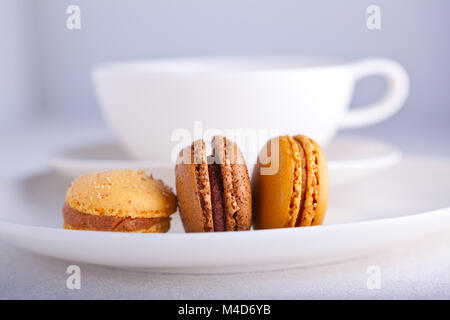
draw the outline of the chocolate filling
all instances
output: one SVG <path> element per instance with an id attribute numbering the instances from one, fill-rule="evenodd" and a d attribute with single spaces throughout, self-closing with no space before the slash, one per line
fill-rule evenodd
<path id="1" fill-rule="evenodd" d="M 222 177 L 220 165 L 215 163 L 208 165 L 208 169 L 210 182 L 211 193 L 212 215 L 213 217 L 214 231 L 225 231 L 225 210 L 224 193 Z"/>
<path id="2" fill-rule="evenodd" d="M 63 208 L 63 218 L 65 223 L 76 229 L 104 231 L 130 232 L 148 229 L 154 225 L 161 222 L 165 219 L 170 219 L 168 218 L 137 218 L 125 217 L 103 216 L 92 215 L 81 212 L 72 208 L 66 203 Z"/>

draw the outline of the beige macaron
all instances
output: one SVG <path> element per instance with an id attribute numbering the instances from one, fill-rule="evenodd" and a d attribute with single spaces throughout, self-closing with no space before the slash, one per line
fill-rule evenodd
<path id="1" fill-rule="evenodd" d="M 170 215 L 176 211 L 176 198 L 171 189 L 164 185 L 162 181 L 153 179 L 152 175 L 148 175 L 142 170 L 110 170 L 102 172 L 87 174 L 73 181 L 67 191 L 65 205 L 63 209 L 64 227 L 68 229 L 135 232 L 166 232 L 170 226 Z"/>
<path id="2" fill-rule="evenodd" d="M 322 224 L 325 217 L 328 200 L 328 174 L 326 158 L 322 148 L 313 140 L 303 135 L 292 136 L 283 136 L 271 139 L 261 151 L 252 178 L 254 214 L 254 229 L 262 229 L 309 226 Z"/>

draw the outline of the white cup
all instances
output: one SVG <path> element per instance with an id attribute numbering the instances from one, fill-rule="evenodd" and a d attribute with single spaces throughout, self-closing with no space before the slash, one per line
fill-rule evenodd
<path id="1" fill-rule="evenodd" d="M 175 59 L 138 62 L 110 63 L 97 66 L 93 71 L 93 81 L 104 115 L 125 148 L 137 159 L 159 162 L 169 162 L 177 143 L 171 139 L 175 129 L 192 129 L 194 121 L 201 121 L 204 129 L 275 129 L 280 134 L 306 134 L 325 146 L 333 137 L 339 128 L 352 128 L 364 126 L 384 120 L 401 108 L 409 92 L 409 78 L 403 67 L 390 59 L 372 58 L 350 63 L 336 63 L 312 58 L 286 57 L 247 57 L 243 58 L 217 58 Z M 355 85 L 358 79 L 379 74 L 387 79 L 387 93 L 376 103 L 353 110 L 349 108 Z"/>

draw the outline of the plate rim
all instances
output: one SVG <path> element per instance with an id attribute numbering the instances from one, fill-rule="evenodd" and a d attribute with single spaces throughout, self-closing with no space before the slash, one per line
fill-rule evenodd
<path id="1" fill-rule="evenodd" d="M 36 231 L 43 230 L 51 232 L 56 232 L 88 234 L 94 234 L 109 237 L 140 238 L 147 237 L 159 238 L 170 237 L 174 238 L 179 237 L 190 237 L 194 238 L 203 237 L 236 237 L 236 235 L 243 236 L 250 234 L 257 234 L 259 235 L 272 233 L 275 234 L 282 232 L 289 233 L 311 232 L 320 232 L 319 229 L 357 228 L 362 225 L 366 226 L 389 223 L 391 222 L 400 223 L 404 220 L 415 219 L 419 219 L 428 215 L 437 216 L 442 216 L 450 214 L 450 206 L 423 212 L 394 217 L 351 222 L 317 226 L 290 228 L 281 228 L 241 231 L 237 232 L 205 232 L 189 233 L 185 232 L 149 233 L 135 233 L 119 232 L 97 231 L 93 232 L 88 230 L 69 230 L 62 228 L 42 226 L 30 225 L 2 220 L 0 215 L 0 229 L 10 227 L 28 228 Z"/>

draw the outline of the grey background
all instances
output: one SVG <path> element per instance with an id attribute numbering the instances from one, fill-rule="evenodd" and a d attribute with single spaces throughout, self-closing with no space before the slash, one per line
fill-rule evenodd
<path id="1" fill-rule="evenodd" d="M 327 56 L 348 60 L 374 56 L 388 57 L 399 61 L 409 72 L 411 79 L 411 94 L 404 108 L 392 118 L 382 123 L 355 132 L 359 134 L 374 136 L 391 141 L 409 152 L 432 152 L 438 154 L 448 154 L 450 129 L 447 123 L 450 118 L 450 92 L 449 88 L 450 68 L 449 52 L 450 1 L 368 1 L 356 0 L 334 1 L 307 1 L 285 0 L 274 1 L 248 0 L 235 1 L 181 0 L 151 1 L 125 0 L 61 0 L 2 0 L 0 6 L 0 37 L 3 46 L 0 52 L 0 94 L 2 123 L 11 123 L 12 119 L 61 117 L 66 121 L 92 121 L 104 127 L 90 81 L 90 69 L 94 64 L 105 61 L 128 60 L 175 56 L 262 54 L 290 54 Z M 358 106 L 377 99 L 384 90 L 384 82 L 375 78 L 359 82 L 353 105 Z M 82 30 L 73 31 L 66 29 L 66 7 L 71 4 L 80 5 L 82 13 Z M 372 3 L 381 7 L 382 30 L 371 31 L 366 28 L 366 9 Z M 430 139 L 436 142 L 430 146 Z"/>

